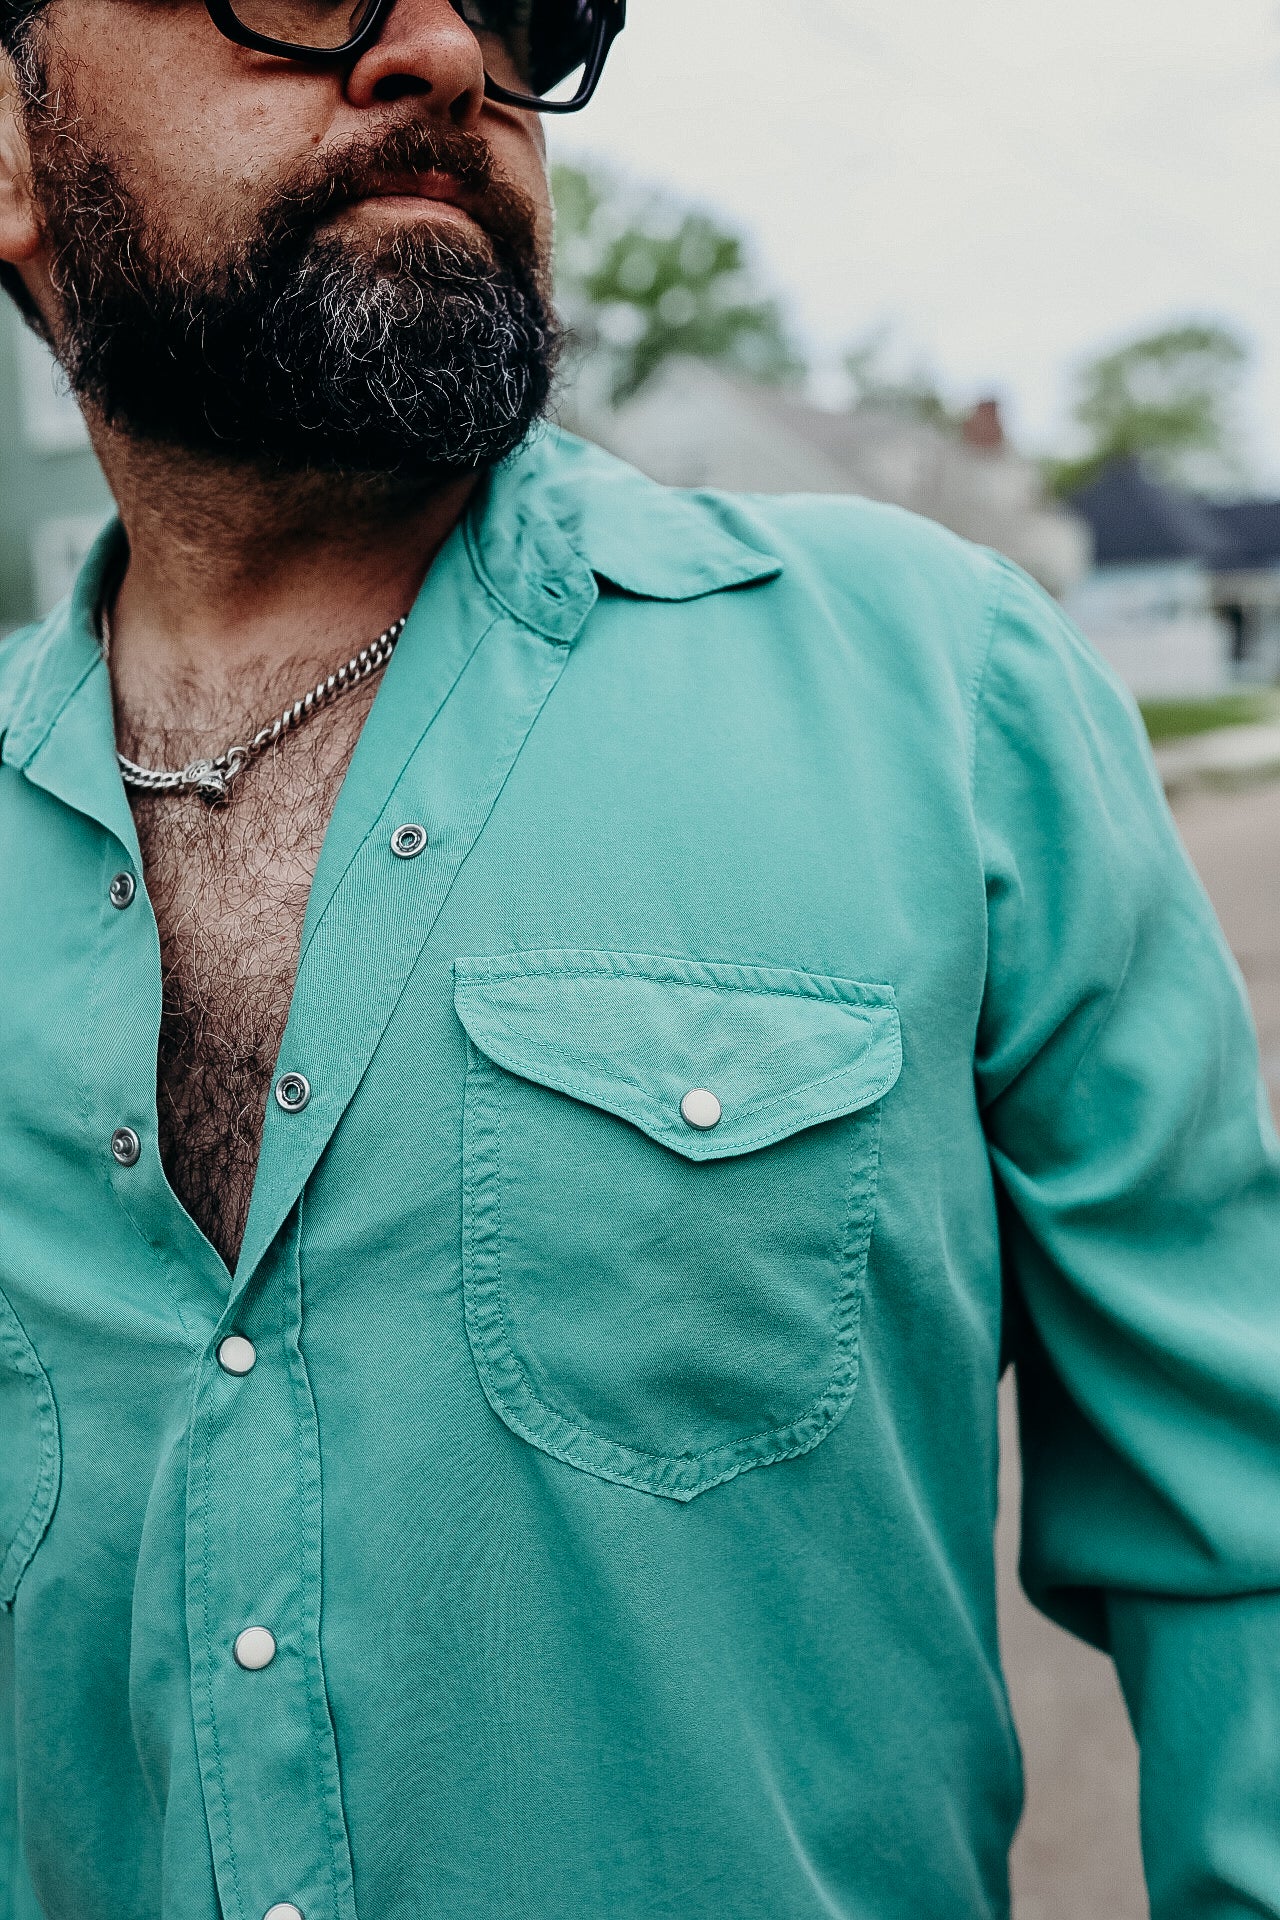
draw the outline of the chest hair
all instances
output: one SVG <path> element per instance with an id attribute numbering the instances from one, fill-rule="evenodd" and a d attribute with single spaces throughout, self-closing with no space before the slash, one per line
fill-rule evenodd
<path id="1" fill-rule="evenodd" d="M 268 1097 L 293 994 L 304 916 L 325 830 L 377 683 L 365 683 L 243 771 L 226 806 L 213 809 L 197 796 L 131 795 L 146 883 L 158 924 L 163 990 L 157 1069 L 159 1147 L 174 1192 L 230 1267 L 235 1263 L 248 1214 Z M 132 757 L 153 765 L 183 765 L 197 754 L 215 752 L 237 735 L 234 718 L 214 735 L 155 729 L 121 744 Z"/>

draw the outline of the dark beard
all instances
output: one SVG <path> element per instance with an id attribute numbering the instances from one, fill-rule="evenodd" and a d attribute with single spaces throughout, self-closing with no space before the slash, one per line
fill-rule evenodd
<path id="1" fill-rule="evenodd" d="M 107 423 L 129 435 L 274 468 L 432 479 L 482 469 L 514 451 L 547 406 L 560 332 L 540 283 L 532 206 L 522 194 L 493 180 L 489 149 L 477 136 L 414 124 L 347 153 L 320 178 L 299 175 L 273 196 L 252 238 L 215 263 L 188 259 L 152 227 L 110 158 L 86 145 L 83 119 L 67 137 L 74 108 L 64 97 L 60 111 L 34 108 L 32 123 L 35 186 L 63 311 L 56 346 L 74 392 Z M 316 228 L 379 177 L 408 170 L 447 172 L 463 185 L 485 238 L 414 229 L 364 244 Z"/>

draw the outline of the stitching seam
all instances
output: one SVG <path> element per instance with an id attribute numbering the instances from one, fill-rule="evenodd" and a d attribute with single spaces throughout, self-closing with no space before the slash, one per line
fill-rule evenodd
<path id="1" fill-rule="evenodd" d="M 689 978 L 688 968 L 719 966 L 737 969 L 737 962 L 680 961 L 677 957 L 621 954 L 610 951 L 600 956 L 609 960 L 645 960 L 645 966 L 624 966 L 621 971 L 600 965 L 544 964 L 526 965 L 514 970 L 494 967 L 496 957 L 486 958 L 484 979 L 501 985 L 513 980 L 583 978 L 611 980 L 638 979 L 648 982 L 677 984 L 693 990 L 769 1000 L 788 997 L 862 1009 L 896 1006 L 896 996 L 888 983 L 867 983 L 779 968 L 743 967 L 742 971 L 753 973 L 770 972 L 781 976 L 786 984 L 753 986 L 707 978 Z M 820 990 L 820 984 L 829 983 L 855 989 L 856 998 L 844 993 L 829 994 Z M 461 979 L 465 986 L 472 977 L 464 968 Z"/>
<path id="2" fill-rule="evenodd" d="M 577 1437 L 631 1458 L 699 1468 L 720 1455 L 732 1459 L 743 1449 L 798 1434 L 798 1430 L 821 1418 L 847 1383 L 840 1377 L 851 1370 L 856 1384 L 857 1357 L 850 1349 L 853 1326 L 837 1326 L 838 1355 L 834 1373 L 813 1402 L 790 1420 L 775 1427 L 725 1441 L 696 1453 L 664 1454 L 615 1439 L 561 1413 L 537 1392 L 516 1350 L 508 1328 L 501 1274 L 501 1102 L 495 1098 L 489 1102 L 494 1139 L 492 1172 L 487 1176 L 493 1187 L 496 1224 L 493 1255 L 494 1279 L 475 1283 L 493 1289 L 503 1357 L 510 1362 L 531 1402 Z M 845 1319 L 844 1304 L 858 1292 L 849 1272 L 854 1235 L 847 1208 L 834 1313 L 837 1323 Z M 874 1132 L 867 1160 L 867 1188 L 857 1225 L 860 1234 L 878 1182 L 879 1113 L 873 1119 Z M 471 1223 L 469 1268 L 474 1276 L 477 1241 L 475 1226 L 475 1184 L 471 1176 L 476 1157 L 473 1147 L 467 1154 L 468 1215 Z M 486 1376 L 502 1405 L 507 1405 L 495 1379 L 488 1351 L 489 1342 L 481 1328 L 480 1335 L 485 1352 Z M 850 1202 L 857 1173 L 856 1141 L 850 1141 L 851 1185 L 845 1198 Z M 472 1072 L 493 1073 L 486 1056 L 479 1054 L 472 1062 Z M 804 1453 L 822 1437 L 821 1433 L 793 1450 Z M 570 1464 L 585 1465 L 564 1453 Z"/>
<path id="3" fill-rule="evenodd" d="M 0 1295 L 0 1348 L 7 1352 L 19 1376 L 29 1384 L 38 1414 L 40 1456 L 32 1495 L 0 1564 L 0 1588 L 11 1584 L 13 1592 L 0 1601 L 3 1607 L 11 1605 L 21 1581 L 35 1554 L 54 1510 L 48 1496 L 56 1491 L 60 1468 L 60 1436 L 56 1405 L 48 1377 L 31 1342 L 8 1301 Z M 48 1513 L 41 1511 L 48 1504 Z"/>
<path id="4" fill-rule="evenodd" d="M 995 587 L 987 614 L 979 668 L 975 676 L 969 703 L 969 720 L 970 732 L 968 773 L 971 806 L 976 804 L 976 788 L 979 722 L 979 710 L 985 695 L 987 679 L 994 654 L 997 630 L 1004 610 L 1008 589 L 1016 576 L 1012 567 L 1001 556 L 994 556 Z"/>
<path id="5" fill-rule="evenodd" d="M 209 1515 L 209 1493 L 211 1474 L 212 1415 L 206 1407 L 203 1420 L 204 1436 L 201 1494 L 202 1563 L 203 1569 L 202 1618 L 204 1637 L 205 1694 L 210 1736 L 219 1791 L 219 1799 L 224 1845 L 231 1871 L 232 1883 L 238 1913 L 243 1920 L 244 1902 L 240 1881 L 238 1859 L 232 1835 L 226 1776 L 219 1733 L 214 1684 L 210 1606 L 212 1572 Z M 197 1388 L 199 1399 L 206 1398 L 202 1388 Z"/>
<path id="6" fill-rule="evenodd" d="M 306 1442 L 299 1371 L 303 1366 L 301 1350 L 302 1298 L 301 1244 L 303 1200 L 300 1195 L 290 1263 L 297 1275 L 298 1322 L 296 1339 L 290 1324 L 290 1298 L 292 1283 L 278 1285 L 280 1347 L 288 1356 L 288 1381 L 294 1433 L 294 1458 L 302 1539 L 296 1558 L 298 1573 L 298 1650 L 303 1696 L 312 1733 L 308 1759 L 317 1776 L 328 1832 L 325 1865 L 334 1915 L 340 1916 L 341 1906 L 334 1853 L 347 1837 L 337 1830 L 326 1766 L 332 1734 L 327 1698 L 321 1706 L 311 1654 L 310 1555 L 313 1542 L 318 1544 L 317 1559 L 322 1555 L 322 1514 L 313 1475 L 309 1479 L 305 1454 Z"/>

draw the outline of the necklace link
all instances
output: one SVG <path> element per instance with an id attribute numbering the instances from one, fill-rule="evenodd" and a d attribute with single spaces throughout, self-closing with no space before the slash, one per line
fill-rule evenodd
<path id="1" fill-rule="evenodd" d="M 247 744 L 233 744 L 214 758 L 197 758 L 182 769 L 147 768 L 116 752 L 123 785 L 135 791 L 153 793 L 194 792 L 211 805 L 224 805 L 230 797 L 231 785 L 249 763 L 299 727 L 311 716 L 388 664 L 408 620 L 405 613 L 373 641 L 260 729 Z M 105 605 L 100 609 L 99 626 L 103 658 L 109 658 L 110 640 L 109 615 Z"/>

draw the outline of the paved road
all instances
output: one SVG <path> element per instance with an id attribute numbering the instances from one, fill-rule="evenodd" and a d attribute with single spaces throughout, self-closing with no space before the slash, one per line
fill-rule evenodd
<path id="1" fill-rule="evenodd" d="M 1026 1760 L 1029 1805 L 1013 1860 L 1015 1920 L 1147 1920 L 1137 1845 L 1136 1754 L 1110 1664 L 1035 1615 L 1017 1589 L 1015 1572 L 1017 1475 L 1015 1448 L 1008 1445 L 1002 1485 L 1002 1519 L 998 1538 L 1005 1654 Z M 1175 810 L 1183 837 L 1212 897 L 1250 989 L 1273 1103 L 1280 1114 L 1280 783 L 1229 792 L 1201 790 L 1181 797 Z M 1001 1410 L 1011 1440 L 1010 1407 Z"/>
<path id="2" fill-rule="evenodd" d="M 1184 796 L 1175 809 L 1184 841 L 1204 880 L 1244 973 L 1258 1024 L 1264 1066 L 1275 1107 L 1280 1113 L 1280 782 L 1228 793 L 1203 790 Z"/>

